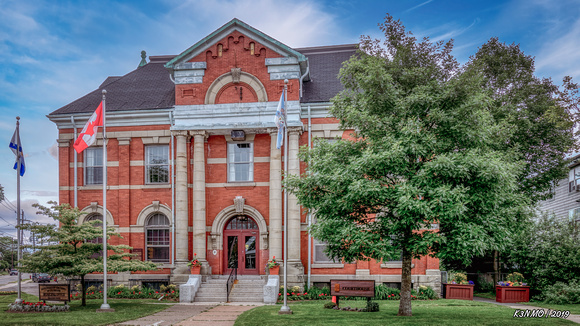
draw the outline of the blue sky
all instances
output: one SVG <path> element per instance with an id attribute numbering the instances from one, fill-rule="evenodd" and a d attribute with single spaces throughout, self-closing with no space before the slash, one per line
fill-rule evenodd
<path id="1" fill-rule="evenodd" d="M 285 1 L 265 0 L 186 0 L 99 1 L 0 0 L 0 140 L 4 140 L 6 146 L 0 146 L 0 182 L 10 203 L 0 204 L 0 232 L 12 232 L 16 214 L 10 209 L 16 198 L 16 173 L 11 168 L 15 157 L 7 147 L 15 127 L 15 116 L 21 116 L 21 137 L 28 170 L 21 181 L 23 206 L 27 219 L 38 219 L 30 205 L 58 199 L 57 138 L 57 128 L 44 116 L 95 89 L 108 76 L 124 75 L 137 67 L 142 49 L 149 55 L 178 54 L 233 18 L 238 18 L 291 47 L 298 47 L 356 43 L 361 35 L 382 36 L 377 26 L 389 12 L 418 37 L 429 37 L 433 40 L 455 39 L 455 55 L 462 63 L 490 38 L 496 36 L 503 42 L 520 44 L 525 53 L 535 57 L 538 77 L 550 77 L 559 84 L 565 74 L 580 79 L 580 0 L 443 1 L 439 0 L 326 1 L 308 0 Z"/>

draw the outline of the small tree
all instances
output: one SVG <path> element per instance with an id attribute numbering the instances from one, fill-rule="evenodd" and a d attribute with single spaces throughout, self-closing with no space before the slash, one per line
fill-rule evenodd
<path id="1" fill-rule="evenodd" d="M 419 42 L 398 22 L 388 15 L 381 27 L 386 39 L 383 45 L 367 37 L 363 37 L 358 55 L 345 63 L 339 75 L 345 90 L 335 97 L 330 112 L 339 119 L 344 130 L 356 130 L 355 138 L 334 143 L 318 142 L 312 151 L 301 151 L 301 158 L 308 162 L 309 172 L 301 177 L 291 175 L 285 182 L 304 207 L 315 210 L 317 222 L 312 228 L 313 237 L 328 242 L 328 255 L 348 262 L 373 259 L 380 261 L 402 257 L 401 298 L 398 315 L 411 316 L 411 260 L 422 255 L 437 255 L 441 258 L 453 258 L 468 263 L 473 256 L 481 255 L 486 250 L 503 249 L 504 241 L 518 225 L 517 221 L 528 200 L 518 192 L 518 177 L 522 165 L 515 150 L 503 146 L 512 133 L 510 123 L 495 118 L 491 112 L 492 92 L 481 86 L 483 77 L 478 69 L 461 69 L 451 54 L 453 42 L 432 44 L 427 38 Z"/>
<path id="2" fill-rule="evenodd" d="M 52 217 L 60 225 L 37 225 L 27 224 L 22 226 L 23 229 L 31 231 L 38 235 L 41 240 L 41 244 L 36 246 L 36 250 L 29 256 L 22 260 L 22 270 L 28 272 L 45 272 L 51 274 L 61 274 L 65 276 L 77 276 L 81 277 L 82 295 L 82 306 L 86 305 L 85 275 L 94 272 L 103 272 L 103 264 L 102 253 L 103 245 L 94 240 L 103 237 L 103 228 L 95 225 L 100 221 L 92 221 L 78 225 L 79 219 L 83 214 L 78 208 L 72 208 L 67 204 L 58 205 L 54 202 L 48 202 L 53 206 L 48 208 L 38 204 L 33 205 L 39 209 L 37 213 Z M 113 272 L 154 270 L 158 268 L 155 263 L 135 260 L 129 260 L 133 255 L 127 252 L 132 248 L 126 245 L 112 245 L 107 242 L 108 255 L 107 262 L 107 271 Z M 107 240 L 112 236 L 122 237 L 113 231 L 113 227 L 107 227 Z"/>

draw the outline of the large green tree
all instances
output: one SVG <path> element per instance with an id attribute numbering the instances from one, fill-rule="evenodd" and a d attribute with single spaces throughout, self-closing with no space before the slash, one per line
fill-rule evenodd
<path id="1" fill-rule="evenodd" d="M 534 58 L 523 53 L 519 45 L 502 43 L 496 38 L 492 38 L 482 46 L 466 65 L 466 69 L 482 72 L 482 87 L 491 90 L 492 101 L 489 109 L 494 118 L 508 123 L 512 131 L 506 142 L 501 145 L 505 149 L 513 149 L 523 165 L 523 169 L 518 178 L 520 191 L 526 194 L 533 202 L 546 199 L 550 196 L 549 188 L 556 182 L 567 176 L 567 162 L 564 157 L 577 147 L 573 136 L 574 115 L 578 113 L 578 85 L 569 77 L 564 78 L 562 87 L 558 87 L 548 78 L 539 78 L 534 75 L 535 71 Z"/>
<path id="2" fill-rule="evenodd" d="M 103 272 L 103 263 L 102 254 L 103 244 L 96 240 L 103 237 L 103 227 L 97 225 L 100 221 L 95 221 L 79 224 L 79 218 L 84 214 L 77 208 L 72 208 L 67 204 L 58 205 L 54 202 L 48 202 L 54 206 L 50 208 L 39 205 L 34 205 L 39 209 L 39 213 L 53 218 L 60 225 L 44 225 L 26 224 L 21 228 L 34 232 L 42 241 L 40 245 L 37 244 L 33 253 L 22 260 L 22 271 L 29 272 L 43 272 L 55 275 L 60 274 L 67 276 L 77 276 L 81 278 L 82 290 L 82 306 L 86 305 L 86 292 L 84 279 L 85 275 L 94 272 Z M 132 248 L 126 245 L 112 245 L 107 241 L 108 256 L 107 261 L 107 271 L 112 272 L 156 270 L 158 268 L 155 263 L 129 259 L 133 256 L 128 252 Z M 120 237 L 120 234 L 114 232 L 113 227 L 107 227 L 107 239 L 113 236 Z"/>
<path id="3" fill-rule="evenodd" d="M 504 146 L 513 137 L 514 131 L 508 119 L 498 119 L 492 110 L 495 104 L 493 89 L 484 87 L 485 77 L 481 70 L 461 67 L 451 54 L 452 41 L 432 43 L 427 39 L 419 41 L 406 31 L 401 22 L 387 16 L 381 28 L 385 35 L 384 43 L 363 36 L 358 55 L 347 61 L 338 76 L 346 89 L 335 97 L 330 112 L 341 121 L 341 128 L 357 131 L 352 140 L 343 140 L 333 144 L 320 141 L 311 151 L 301 151 L 302 158 L 308 162 L 308 172 L 301 177 L 293 176 L 286 179 L 286 184 L 304 207 L 315 210 L 317 222 L 312 228 L 313 237 L 328 242 L 327 251 L 330 256 L 350 262 L 358 259 L 384 261 L 402 256 L 401 300 L 398 315 L 411 316 L 411 259 L 423 255 L 435 255 L 444 259 L 455 259 L 468 263 L 473 256 L 481 255 L 488 250 L 502 250 L 506 244 L 503 240 L 510 237 L 530 200 L 520 192 L 518 181 L 524 166 L 517 148 Z"/>

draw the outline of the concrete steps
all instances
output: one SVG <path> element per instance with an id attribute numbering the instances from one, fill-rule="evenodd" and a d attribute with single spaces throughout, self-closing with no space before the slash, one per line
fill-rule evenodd
<path id="1" fill-rule="evenodd" d="M 230 302 L 263 302 L 263 287 L 265 283 L 265 279 L 260 276 L 250 276 L 245 275 L 241 276 L 238 276 L 238 280 L 231 290 L 229 298 Z M 226 302 L 227 298 L 226 287 L 228 276 L 222 275 L 209 277 L 201 285 L 195 296 L 194 302 Z"/>

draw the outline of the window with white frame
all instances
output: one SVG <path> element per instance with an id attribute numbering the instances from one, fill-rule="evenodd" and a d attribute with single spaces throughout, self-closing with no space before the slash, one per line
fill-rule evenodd
<path id="1" fill-rule="evenodd" d="M 313 260 L 314 263 L 335 263 L 332 259 L 328 257 L 324 251 L 327 247 L 327 243 L 323 241 L 320 241 L 316 239 L 313 239 L 313 247 L 314 251 Z"/>
<path id="2" fill-rule="evenodd" d="M 228 152 L 227 150 L 228 160 L 228 182 L 253 181 L 253 143 L 227 143 Z"/>
<path id="3" fill-rule="evenodd" d="M 96 213 L 90 215 L 85 218 L 84 223 L 90 222 L 93 221 L 100 221 L 95 223 L 94 222 L 93 226 L 102 228 L 103 215 Z M 94 243 L 99 243 L 99 244 L 103 242 L 102 237 L 98 237 L 98 238 L 87 240 L 87 242 Z"/>
<path id="4" fill-rule="evenodd" d="M 572 168 L 570 169 L 569 174 L 569 192 L 578 191 L 580 190 L 580 166 L 576 166 L 578 167 Z"/>
<path id="5" fill-rule="evenodd" d="M 169 146 L 165 145 L 153 145 L 145 147 L 145 166 L 146 184 L 169 183 Z"/>
<path id="6" fill-rule="evenodd" d="M 145 226 L 146 234 L 146 244 L 147 260 L 154 262 L 170 262 L 170 228 L 169 219 L 164 214 L 158 213 L 154 213 L 148 218 Z"/>
<path id="7" fill-rule="evenodd" d="M 577 208 L 576 208 L 569 210 L 569 221 L 571 222 L 580 221 L 580 207 L 579 207 Z"/>
<path id="8" fill-rule="evenodd" d="M 94 185 L 103 183 L 103 151 L 102 147 L 89 147 L 84 150 L 84 167 L 85 185 Z"/>

